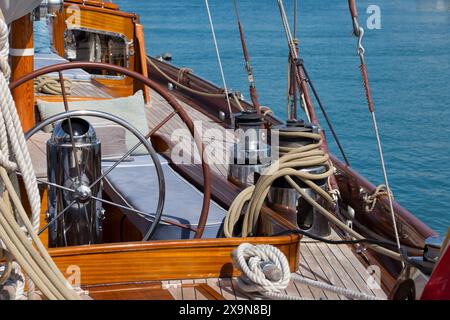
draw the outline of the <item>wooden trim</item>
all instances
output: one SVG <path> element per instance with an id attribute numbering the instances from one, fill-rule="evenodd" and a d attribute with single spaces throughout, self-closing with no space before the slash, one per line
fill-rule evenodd
<path id="1" fill-rule="evenodd" d="M 139 22 L 139 18 L 136 14 L 124 12 L 113 8 L 109 8 L 106 3 L 94 1 L 81 1 L 74 0 L 70 1 L 65 1 L 64 6 L 65 9 L 53 19 L 53 39 L 55 47 L 59 55 L 64 56 L 64 33 L 67 28 L 67 20 L 71 20 L 68 11 L 71 6 L 78 6 L 80 11 L 80 27 L 106 32 L 110 32 L 122 34 L 132 43 L 130 49 L 129 64 L 128 68 L 132 71 L 136 69 L 136 58 L 138 54 L 133 53 L 134 49 L 135 35 L 135 24 Z M 109 89 L 104 91 L 114 96 L 131 96 L 135 91 L 133 80 L 128 77 L 113 79 L 108 78 L 94 77 L 96 82 Z"/>
<path id="2" fill-rule="evenodd" d="M 92 286 L 86 286 L 82 288 L 88 292 L 90 297 L 96 300 L 172 300 L 174 299 L 169 290 L 163 288 L 160 282 L 152 281 L 153 282 L 139 283 L 130 283 L 110 285 Z"/>
<path id="3" fill-rule="evenodd" d="M 142 25 L 136 22 L 135 27 L 135 34 L 138 45 L 139 57 L 140 68 L 141 70 L 140 71 L 143 76 L 148 77 L 147 58 L 145 44 L 144 29 Z M 150 89 L 148 86 L 144 85 L 143 84 L 144 100 L 146 104 L 150 104 Z"/>
<path id="4" fill-rule="evenodd" d="M 34 81 L 30 81 L 12 91 L 12 95 L 15 102 L 19 117 L 24 131 L 27 131 L 34 126 Z M 34 45 L 33 22 L 31 14 L 27 14 L 21 18 L 11 23 L 11 48 L 18 49 L 32 49 Z M 11 81 L 16 80 L 33 71 L 34 67 L 34 55 L 28 56 L 11 56 Z"/>
<path id="5" fill-rule="evenodd" d="M 68 0 L 64 1 L 64 6 L 67 7 L 75 5 L 77 5 L 83 8 L 83 10 L 88 10 L 98 12 L 106 13 L 110 13 L 124 17 L 127 17 L 132 18 L 136 17 L 136 14 L 122 11 L 118 10 L 120 9 L 111 8 L 107 6 L 101 7 L 103 6 L 92 5 L 93 1 L 88 2 L 90 3 L 86 3 L 85 4 L 86 0 L 71 0 L 67 1 Z"/>
<path id="6" fill-rule="evenodd" d="M 88 291 L 89 296 L 95 300 L 132 300 L 141 299 L 164 300 L 173 300 L 174 298 L 169 289 L 165 288 L 159 281 L 152 281 L 148 282 L 130 283 L 107 285 L 83 286 L 84 290 Z M 197 291 L 208 300 L 226 300 L 223 296 L 206 283 L 185 283 L 180 284 L 180 288 L 192 288 Z"/>
<path id="7" fill-rule="evenodd" d="M 68 1 L 66 0 L 65 2 L 78 4 L 103 8 L 113 10 L 119 10 L 119 6 L 116 4 L 110 2 L 106 2 L 99 0 L 72 0 Z"/>
<path id="8" fill-rule="evenodd" d="M 233 268 L 230 253 L 240 244 L 246 242 L 256 244 L 270 244 L 279 248 L 288 258 L 292 271 L 296 270 L 299 259 L 299 253 L 298 249 L 300 237 L 296 235 L 278 237 L 232 238 L 188 240 L 176 240 L 107 244 L 49 249 L 50 254 L 62 272 L 65 273 L 68 267 L 75 265 L 81 269 L 81 284 L 86 285 L 137 282 L 156 280 L 183 279 L 189 279 L 238 276 L 239 272 Z"/>

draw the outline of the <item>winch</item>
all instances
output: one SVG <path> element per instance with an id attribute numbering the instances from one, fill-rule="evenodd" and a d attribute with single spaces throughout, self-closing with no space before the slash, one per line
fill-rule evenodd
<path id="1" fill-rule="evenodd" d="M 255 111 L 243 111 L 234 115 L 235 123 L 235 134 L 236 142 L 233 146 L 232 152 L 232 156 L 230 160 L 228 178 L 232 182 L 245 186 L 251 185 L 255 183 L 255 173 L 259 174 L 267 167 L 271 164 L 271 149 L 267 141 L 268 139 L 267 131 L 264 127 L 264 121 L 263 116 Z"/>
<path id="2" fill-rule="evenodd" d="M 331 234 L 331 231 L 328 220 L 324 217 L 310 204 L 283 178 L 278 178 L 272 185 L 268 194 L 268 203 L 271 208 L 280 213 L 290 222 L 300 228 L 307 231 L 312 234 L 323 237 Z M 281 156 L 287 151 L 307 145 L 315 143 L 315 141 L 306 137 L 300 137 L 294 134 L 299 132 L 310 133 L 319 133 L 319 127 L 301 120 L 288 120 L 286 125 L 277 126 L 271 129 L 284 134 L 279 134 L 279 147 Z M 295 182 L 311 197 L 316 201 L 323 206 L 324 202 L 323 198 L 307 185 L 300 179 L 292 177 Z M 325 173 L 327 169 L 324 165 L 317 166 L 297 168 L 300 171 L 317 175 Z M 315 184 L 324 190 L 327 188 L 327 178 L 314 180 Z"/>
<path id="3" fill-rule="evenodd" d="M 47 155 L 49 188 L 48 193 L 48 222 L 51 223 L 49 227 L 49 246 L 54 247 L 91 244 L 102 242 L 102 224 L 103 212 L 101 204 L 97 199 L 101 199 L 102 191 L 101 181 L 96 182 L 101 175 L 101 143 L 97 138 L 93 127 L 86 120 L 79 118 L 69 118 L 58 123 L 53 131 L 51 138 L 47 142 Z"/>

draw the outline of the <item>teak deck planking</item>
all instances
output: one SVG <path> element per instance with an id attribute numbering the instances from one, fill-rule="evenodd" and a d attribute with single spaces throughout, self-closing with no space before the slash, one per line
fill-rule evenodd
<path id="1" fill-rule="evenodd" d="M 303 276 L 311 279 L 321 281 L 341 287 L 379 297 L 384 300 L 387 297 L 384 291 L 380 289 L 371 289 L 366 282 L 369 276 L 366 268 L 356 259 L 351 259 L 354 254 L 347 245 L 331 245 L 320 243 L 310 239 L 303 238 L 300 246 L 301 254 L 300 263 L 298 272 Z M 169 290 L 174 299 L 181 300 L 204 299 L 196 291 L 191 288 L 186 288 L 185 285 L 195 283 L 195 284 L 206 283 L 219 294 L 228 300 L 237 300 L 250 298 L 251 297 L 239 291 L 235 278 L 226 278 L 190 279 L 189 281 L 185 279 L 178 279 L 162 281 L 163 287 Z M 284 293 L 308 300 L 330 299 L 331 300 L 344 300 L 349 299 L 344 296 L 301 284 L 291 281 Z M 339 237 L 334 231 L 331 238 L 338 239 Z"/>

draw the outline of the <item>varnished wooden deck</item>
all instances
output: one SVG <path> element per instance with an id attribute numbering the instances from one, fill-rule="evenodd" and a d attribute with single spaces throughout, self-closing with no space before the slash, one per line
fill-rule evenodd
<path id="1" fill-rule="evenodd" d="M 213 152 L 208 152 L 208 161 L 211 169 L 218 174 L 225 177 L 227 176 L 227 168 L 226 164 L 228 150 L 232 145 L 234 140 L 234 136 L 232 132 L 225 129 L 202 113 L 182 101 L 178 101 L 187 112 L 196 126 L 198 133 L 202 135 L 204 143 L 208 150 Z M 156 92 L 151 91 L 151 106 L 146 109 L 147 120 L 150 129 L 154 128 L 160 121 L 170 114 L 173 110 L 167 102 Z M 158 134 L 165 136 L 170 139 L 175 132 L 181 128 L 188 129 L 179 117 L 175 116 L 162 127 L 158 130 Z M 180 142 L 179 144 L 185 150 L 194 150 L 194 157 L 198 160 L 200 159 L 196 147 L 187 139 Z M 190 138 L 189 131 L 186 136 Z"/>

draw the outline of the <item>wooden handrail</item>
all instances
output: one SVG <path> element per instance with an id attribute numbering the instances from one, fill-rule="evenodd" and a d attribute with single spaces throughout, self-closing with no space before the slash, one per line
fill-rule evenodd
<path id="1" fill-rule="evenodd" d="M 144 34 L 143 27 L 141 24 L 137 23 L 135 25 L 135 36 L 138 43 L 139 52 L 140 60 L 141 73 L 143 76 L 148 78 L 147 55 L 146 57 L 145 39 Z M 144 100 L 146 104 L 150 104 L 151 100 L 150 93 L 150 89 L 148 86 L 144 85 L 143 84 Z"/>

